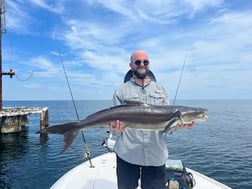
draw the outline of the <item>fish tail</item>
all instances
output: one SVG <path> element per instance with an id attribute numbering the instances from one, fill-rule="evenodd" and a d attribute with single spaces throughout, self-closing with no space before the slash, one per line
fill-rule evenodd
<path id="1" fill-rule="evenodd" d="M 37 133 L 48 134 L 59 134 L 64 135 L 64 143 L 63 148 L 61 152 L 62 153 L 71 145 L 76 137 L 79 133 L 79 127 L 77 126 L 79 123 L 79 121 L 75 121 L 77 122 L 71 122 L 55 125 L 48 127 L 45 128 L 37 132 Z"/>

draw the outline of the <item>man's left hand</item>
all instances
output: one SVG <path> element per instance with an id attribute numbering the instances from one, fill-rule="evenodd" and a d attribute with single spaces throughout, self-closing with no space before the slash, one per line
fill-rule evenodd
<path id="1" fill-rule="evenodd" d="M 192 124 L 178 124 L 176 125 L 176 129 L 181 129 L 192 128 L 194 126 L 194 122 L 190 123 Z"/>

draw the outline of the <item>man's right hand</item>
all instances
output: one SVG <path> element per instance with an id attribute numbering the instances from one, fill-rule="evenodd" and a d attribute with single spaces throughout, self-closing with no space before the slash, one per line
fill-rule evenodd
<path id="1" fill-rule="evenodd" d="M 117 121 L 112 121 L 109 123 L 109 127 L 110 131 L 120 133 L 124 131 L 127 127 L 128 126 L 123 126 L 123 122 L 119 120 L 115 120 Z"/>

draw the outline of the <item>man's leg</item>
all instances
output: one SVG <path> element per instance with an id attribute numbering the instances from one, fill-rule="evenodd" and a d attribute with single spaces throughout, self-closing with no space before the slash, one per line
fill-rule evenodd
<path id="1" fill-rule="evenodd" d="M 141 178 L 141 185 L 142 189 L 167 189 L 165 185 L 166 183 L 166 178 L 165 165 L 163 166 L 157 166 L 159 167 L 151 166 L 144 166 L 142 167 Z"/>
<path id="2" fill-rule="evenodd" d="M 135 189 L 138 185 L 138 180 L 140 176 L 139 166 L 132 164 L 129 163 L 123 160 L 117 156 L 117 169 L 116 167 L 117 177 L 118 189 Z"/>

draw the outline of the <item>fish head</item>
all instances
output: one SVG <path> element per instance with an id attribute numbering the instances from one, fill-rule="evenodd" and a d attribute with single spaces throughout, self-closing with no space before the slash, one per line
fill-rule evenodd
<path id="1" fill-rule="evenodd" d="M 208 110 L 203 108 L 191 108 L 184 111 L 182 109 L 181 113 L 180 118 L 182 122 L 182 123 L 187 124 L 191 124 L 189 123 L 195 122 L 204 121 L 208 119 Z"/>
<path id="2" fill-rule="evenodd" d="M 176 106 L 175 108 L 175 112 L 173 115 L 166 124 L 166 125 L 162 133 L 164 133 L 170 130 L 171 130 L 171 133 L 175 131 L 173 130 L 176 129 L 177 124 L 191 124 L 199 121 L 203 121 L 207 120 L 208 116 L 207 115 L 208 111 L 207 109 L 199 108 L 188 107 L 180 106 Z"/>

